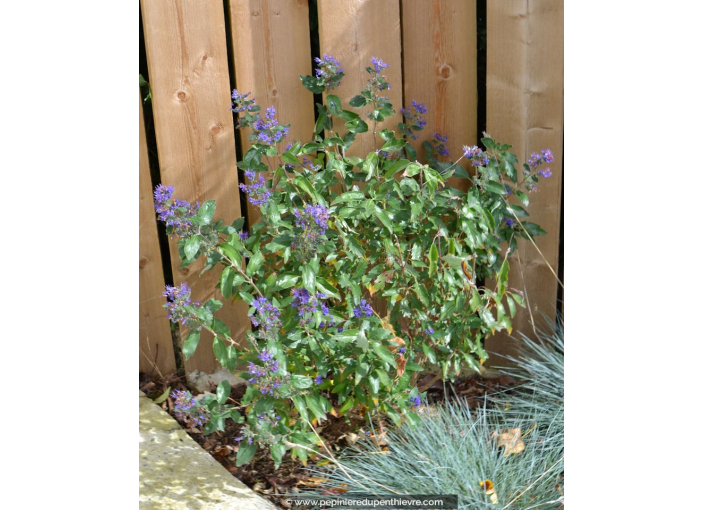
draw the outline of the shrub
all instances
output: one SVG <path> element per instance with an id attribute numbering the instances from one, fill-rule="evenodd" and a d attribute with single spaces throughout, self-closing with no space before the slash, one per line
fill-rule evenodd
<path id="1" fill-rule="evenodd" d="M 312 142 L 290 142 L 282 152 L 275 146 L 288 135 L 289 126 L 279 124 L 274 107 L 262 110 L 249 95 L 233 91 L 233 112 L 238 116 L 237 128 L 248 130 L 252 146 L 237 164 L 248 181 L 240 185 L 251 204 L 260 207 L 262 219 L 245 231 L 243 217 L 229 224 L 214 220 L 215 201 L 210 200 L 201 205 L 173 198 L 173 188 L 162 184 L 155 189 L 156 210 L 171 236 L 177 236 L 182 268 L 205 256 L 207 269 L 220 268 L 219 290 L 226 301 L 245 300 L 254 331 L 248 335 L 249 350 L 238 349 L 226 325 L 214 315 L 223 303 L 214 299 L 192 304 L 187 284 L 165 290 L 170 319 L 191 329 L 182 346 L 186 358 L 193 354 L 203 329 L 214 334 L 213 350 L 222 366 L 234 372 L 246 365 L 244 376 L 250 384 L 241 403 L 245 413 L 225 405 L 230 389 L 225 381 L 218 388 L 218 396 L 203 399 L 211 419 L 204 431 L 222 430 L 228 417 L 244 425 L 237 464 L 249 462 L 259 445 L 268 447 L 277 466 L 287 449 L 305 463 L 310 446 L 319 441 L 310 428 L 329 414 L 342 415 L 357 407 L 370 414 L 381 411 L 397 423 L 418 420 L 412 411 L 419 398 L 412 374 L 431 364 L 439 367 L 444 378 L 455 376 L 463 365 L 478 369 L 487 357 L 482 344 L 487 335 L 511 327 L 510 319 L 524 298 L 507 287 L 509 253 L 516 247 L 516 238 L 543 234 L 539 226 L 526 221 L 527 191 L 533 190 L 540 176 L 550 175 L 540 167 L 554 158 L 548 149 L 533 155 L 519 174 L 517 157 L 504 145 L 483 137 L 484 149 L 466 146 L 457 161 L 447 163 L 447 136 L 438 133 L 425 143 L 427 165 L 419 163 L 411 142 L 424 127 L 425 105 L 414 101 L 402 113 L 406 123 L 398 123 L 398 133 L 377 126 L 396 112 L 382 91 L 389 89 L 383 61 L 373 58 L 366 87 L 350 101 L 350 107 L 367 110 L 365 118 L 342 107 L 341 99 L 329 92 L 319 109 Z M 313 93 L 328 92 L 345 76 L 339 62 L 325 54 L 314 76 L 301 76 L 302 84 Z M 371 130 L 376 148 L 364 158 L 347 155 L 357 135 Z M 468 181 L 468 192 L 447 184 L 452 175 Z M 386 315 L 375 309 L 373 297 L 385 301 Z M 458 164 L 463 158 L 469 160 L 473 176 Z M 523 205 L 506 202 L 514 194 Z"/>

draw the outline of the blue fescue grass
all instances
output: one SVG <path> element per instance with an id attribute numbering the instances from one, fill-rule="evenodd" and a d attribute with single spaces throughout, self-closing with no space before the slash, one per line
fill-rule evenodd
<path id="1" fill-rule="evenodd" d="M 344 496 L 365 495 L 424 494 L 428 495 L 459 494 L 461 509 L 515 509 L 556 508 L 563 502 L 564 441 L 564 346 L 561 326 L 557 325 L 548 333 L 541 333 L 538 344 L 524 337 L 521 355 L 510 360 L 514 366 L 505 370 L 521 382 L 516 388 L 487 398 L 483 406 L 473 411 L 464 400 L 455 400 L 436 408 L 426 407 L 417 426 L 408 423 L 386 433 L 387 448 L 383 450 L 369 441 L 361 441 L 346 451 L 333 462 L 333 468 L 313 468 L 311 474 L 325 480 L 317 489 L 317 493 L 329 492 L 331 488 L 345 488 Z M 496 431 L 520 428 L 525 450 L 507 455 L 492 436 Z M 484 480 L 492 480 L 496 495 L 493 501 L 481 485 Z"/>

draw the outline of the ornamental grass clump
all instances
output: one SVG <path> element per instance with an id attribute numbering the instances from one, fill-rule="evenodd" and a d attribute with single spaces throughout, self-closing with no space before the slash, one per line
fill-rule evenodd
<path id="1" fill-rule="evenodd" d="M 540 343 L 524 337 L 521 354 L 511 360 L 516 364 L 507 372 L 520 379 L 523 383 L 504 394 L 490 396 L 478 409 L 472 411 L 465 400 L 451 400 L 438 408 L 425 407 L 418 424 L 404 423 L 399 429 L 385 432 L 383 448 L 374 438 L 358 442 L 330 461 L 327 468 L 314 467 L 309 470 L 310 477 L 321 484 L 312 492 L 304 495 L 330 500 L 340 497 L 377 495 L 390 497 L 398 494 L 459 495 L 459 509 L 496 509 L 559 508 L 564 502 L 564 355 L 561 326 L 556 326 L 551 332 L 540 332 Z"/>
<path id="2" fill-rule="evenodd" d="M 418 421 L 416 377 L 423 368 L 438 368 L 444 379 L 452 378 L 465 366 L 478 370 L 487 357 L 483 340 L 498 330 L 511 330 L 511 318 L 524 301 L 520 292 L 508 287 L 509 257 L 518 240 L 545 233 L 536 224 L 528 222 L 526 184 L 537 184 L 539 166 L 523 165 L 527 173 L 519 183 L 516 157 L 508 146 L 483 137 L 484 149 L 472 148 L 449 162 L 448 135 L 436 133 L 433 143 L 425 139 L 426 163 L 419 162 L 412 142 L 422 134 L 427 107 L 413 99 L 396 131 L 379 126 L 396 112 L 384 93 L 391 87 L 383 73 L 389 64 L 373 57 L 366 86 L 348 104 L 360 113 L 343 108 L 342 100 L 331 92 L 345 75 L 339 61 L 324 54 L 313 76 L 301 76 L 302 84 L 313 93 L 324 93 L 310 142 L 293 141 L 280 149 L 290 127 L 280 123 L 273 108 L 262 109 L 248 93 L 232 92 L 237 127 L 248 133 L 252 145 L 237 165 L 246 178 L 240 186 L 250 203 L 259 208 L 262 220 L 246 227 L 244 217 L 229 224 L 214 220 L 215 203 L 212 199 L 194 207 L 173 196 L 173 188 L 161 184 L 155 191 L 156 208 L 170 235 L 177 237 L 183 268 L 203 256 L 206 270 L 219 270 L 218 290 L 226 302 L 245 301 L 252 327 L 245 350 L 232 339 L 228 326 L 214 315 L 224 302 L 212 298 L 201 304 L 187 302 L 171 291 L 170 317 L 191 329 L 182 346 L 187 359 L 196 350 L 202 329 L 212 333 L 214 354 L 223 367 L 253 381 L 236 409 L 228 403 L 230 384 L 222 382 L 215 395 L 203 397 L 211 416 L 203 431 L 223 430 L 226 418 L 241 424 L 248 440 L 240 442 L 237 464 L 247 463 L 259 448 L 268 448 L 277 466 L 286 452 L 304 462 L 319 446 L 313 429 L 330 414 L 342 417 L 353 410 L 370 416 L 380 412 L 395 422 Z M 369 132 L 375 149 L 363 158 L 348 155 L 358 135 Z M 465 180 L 467 192 L 447 183 L 452 176 Z M 259 419 L 272 413 L 281 419 Z M 466 160 L 472 174 L 459 164 Z M 541 163 L 549 159 L 541 152 Z"/>

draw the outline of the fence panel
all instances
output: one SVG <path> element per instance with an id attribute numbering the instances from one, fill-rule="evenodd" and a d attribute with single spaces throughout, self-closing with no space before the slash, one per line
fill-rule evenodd
<path id="1" fill-rule="evenodd" d="M 231 93 L 229 79 L 223 2 L 215 0 L 141 0 L 145 40 L 153 103 L 155 127 L 162 183 L 175 187 L 175 196 L 193 202 L 217 199 L 216 217 L 230 223 L 241 215 L 236 166 L 233 120 L 230 109 Z M 202 260 L 186 268 L 179 269 L 177 243 L 172 239 L 170 249 L 175 285 L 187 281 L 193 290 L 192 300 L 203 303 L 210 298 L 220 299 L 225 304 L 217 316 L 230 327 L 234 340 L 242 344 L 246 333 L 250 328 L 245 302 L 229 304 L 215 288 L 220 275 L 215 270 L 198 276 L 204 265 Z M 204 332 L 199 347 L 186 365 L 186 370 L 214 371 L 219 367 L 212 352 L 210 336 Z"/>
<path id="2" fill-rule="evenodd" d="M 340 98 L 344 109 L 355 110 L 349 106 L 350 99 L 361 92 L 370 75 L 364 69 L 371 66 L 370 57 L 376 57 L 390 65 L 384 72 L 392 88 L 386 92 L 397 113 L 378 125 L 376 129 L 377 133 L 385 128 L 395 131 L 402 118 L 399 112 L 402 102 L 401 37 L 401 25 L 399 3 L 395 1 L 343 0 L 320 0 L 318 4 L 319 34 L 321 53 L 331 55 L 341 62 L 345 75 L 340 86 L 332 91 Z M 364 119 L 369 125 L 369 131 L 358 135 L 354 144 L 347 155 L 363 157 L 380 146 L 374 144 L 373 123 L 362 115 Z M 347 132 L 340 119 L 335 119 L 334 129 L 342 133 Z M 365 112 L 371 111 L 370 107 L 366 107 Z"/>
<path id="3" fill-rule="evenodd" d="M 523 0 L 487 1 L 487 131 L 499 142 L 511 144 L 520 161 L 526 161 L 532 152 L 550 147 L 556 159 L 551 165 L 552 177 L 540 181 L 538 192 L 529 194 L 531 220 L 542 227 L 548 234 L 535 239 L 542 256 L 529 241 L 519 242 L 520 267 L 516 256 L 510 259 L 511 271 L 509 286 L 527 290 L 530 308 L 519 310 L 514 321 L 514 330 L 528 334 L 532 333 L 531 318 L 538 309 L 554 319 L 558 284 L 550 268 L 557 273 L 558 264 L 563 142 L 563 107 L 564 33 L 563 26 L 564 6 L 562 0 L 545 0 L 538 2 Z M 506 335 L 502 334 L 491 338 L 487 343 L 487 350 L 503 354 L 515 354 L 515 345 Z"/>
<path id="4" fill-rule="evenodd" d="M 426 105 L 428 113 L 425 117 L 427 124 L 418 141 L 414 145 L 422 162 L 426 151 L 422 148 L 422 141 L 431 139 L 436 132 L 449 137 L 448 147 L 452 160 L 456 160 L 462 153 L 462 145 L 474 145 L 477 141 L 477 47 L 476 0 L 437 0 L 421 2 L 410 0 L 402 0 L 403 33 L 403 49 L 405 107 L 409 107 L 413 99 Z M 452 177 L 450 184 L 467 190 L 469 184 L 466 180 Z M 461 165 L 468 170 L 468 162 L 464 161 Z"/>
<path id="5" fill-rule="evenodd" d="M 139 371 L 147 373 L 155 372 L 154 364 L 163 375 L 175 372 L 176 366 L 170 328 L 163 304 L 164 281 L 161 254 L 158 240 L 146 139 L 141 95 L 139 101 L 139 189 L 140 199 L 139 220 L 140 224 L 139 237 L 139 346 L 140 350 L 139 363 Z"/>
<path id="6" fill-rule="evenodd" d="M 250 92 L 263 110 L 270 106 L 275 107 L 280 125 L 291 124 L 289 135 L 278 145 L 280 152 L 288 142 L 299 140 L 303 143 L 310 141 L 315 120 L 313 95 L 302 86 L 299 76 L 312 74 L 308 6 L 306 2 L 271 0 L 230 1 L 235 80 L 239 93 Z M 260 206 L 252 206 L 248 201 L 247 206 L 248 221 L 251 226 L 260 219 Z M 242 134 L 241 141 L 243 155 L 251 146 L 248 129 Z"/>

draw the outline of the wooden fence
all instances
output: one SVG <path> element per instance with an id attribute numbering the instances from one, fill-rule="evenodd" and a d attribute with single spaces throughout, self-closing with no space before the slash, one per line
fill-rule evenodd
<path id="1" fill-rule="evenodd" d="M 258 218 L 258 209 L 240 203 L 235 153 L 242 154 L 250 147 L 246 137 L 236 138 L 230 106 L 233 85 L 241 92 L 251 92 L 262 107 L 275 106 L 280 123 L 292 125 L 287 141 L 310 139 L 315 113 L 313 96 L 301 85 L 298 75 L 312 75 L 312 57 L 328 53 L 341 61 L 346 72 L 342 84 L 335 92 L 345 103 L 364 87 L 369 59 L 374 56 L 388 63 L 389 97 L 397 110 L 414 99 L 428 106 L 426 137 L 438 132 L 448 135 L 451 155 L 460 155 L 462 145 L 478 144 L 483 127 L 477 123 L 485 114 L 486 131 L 496 140 L 511 144 L 520 161 L 526 161 L 531 153 L 549 147 L 555 155 L 551 178 L 541 181 L 540 191 L 531 195 L 530 215 L 548 234 L 535 239 L 539 250 L 524 241 L 511 265 L 511 286 L 526 290 L 531 309 L 518 311 L 513 330 L 531 334 L 530 316 L 539 310 L 554 318 L 559 286 L 551 270 L 558 271 L 563 160 L 563 0 L 472 0 L 141 0 L 141 14 L 158 159 L 159 182 L 175 187 L 177 196 L 192 201 L 217 200 L 216 216 L 230 222 L 245 213 L 251 223 Z M 176 368 L 170 328 L 163 305 L 164 275 L 155 219 L 147 145 L 140 98 L 140 371 L 152 372 L 155 364 L 164 375 Z M 186 280 L 193 289 L 193 300 L 203 302 L 212 297 L 224 300 L 215 289 L 216 271 L 198 277 L 202 263 L 180 270 L 176 243 L 169 239 L 170 276 L 176 286 Z M 241 341 L 250 327 L 245 303 L 226 304 L 217 315 L 229 326 L 236 340 Z M 205 333 L 195 354 L 184 364 L 187 372 L 198 369 L 209 373 L 219 368 Z M 514 350 L 508 335 L 497 335 L 487 341 L 487 350 L 507 354 Z M 366 154 L 372 145 L 371 133 L 365 133 L 355 143 L 357 155 Z M 386 122 L 391 129 L 403 118 L 398 114 Z"/>

